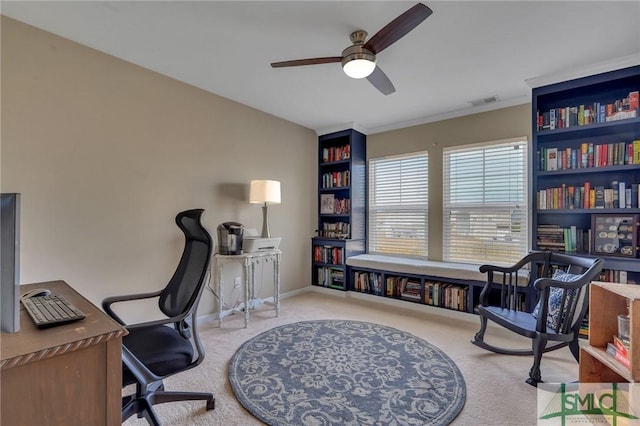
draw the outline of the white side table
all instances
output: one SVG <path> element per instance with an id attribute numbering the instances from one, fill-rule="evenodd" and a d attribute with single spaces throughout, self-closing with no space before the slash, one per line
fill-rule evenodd
<path id="1" fill-rule="evenodd" d="M 215 280 L 215 286 L 219 299 L 219 308 L 217 317 L 220 327 L 224 317 L 234 312 L 244 310 L 245 324 L 245 329 L 248 325 L 249 319 L 249 309 L 257 305 L 267 301 L 257 298 L 255 294 L 255 265 L 261 262 L 266 263 L 273 260 L 274 270 L 274 289 L 273 304 L 275 308 L 277 318 L 279 316 L 280 298 L 280 267 L 281 251 L 276 249 L 267 251 L 251 253 L 246 253 L 239 255 L 228 255 L 214 254 L 215 270 L 214 278 Z M 241 306 L 236 306 L 224 311 L 224 265 L 228 263 L 236 263 L 242 265 L 242 273 L 244 302 Z"/>

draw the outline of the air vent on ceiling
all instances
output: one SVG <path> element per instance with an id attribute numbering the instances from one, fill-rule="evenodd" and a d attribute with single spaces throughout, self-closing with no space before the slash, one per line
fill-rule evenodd
<path id="1" fill-rule="evenodd" d="M 498 95 L 488 97 L 479 99 L 472 100 L 468 102 L 473 106 L 480 106 L 492 103 L 498 102 L 500 99 Z"/>

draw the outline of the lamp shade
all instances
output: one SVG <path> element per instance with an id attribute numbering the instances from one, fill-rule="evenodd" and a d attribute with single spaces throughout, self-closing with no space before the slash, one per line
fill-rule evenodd
<path id="1" fill-rule="evenodd" d="M 270 204 L 277 204 L 281 203 L 281 199 L 280 182 L 272 180 L 252 180 L 250 186 L 250 203 L 263 204 L 261 203 Z"/>

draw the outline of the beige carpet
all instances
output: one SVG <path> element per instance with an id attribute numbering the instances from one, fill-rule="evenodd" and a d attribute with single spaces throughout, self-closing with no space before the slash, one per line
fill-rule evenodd
<path id="1" fill-rule="evenodd" d="M 536 424 L 536 389 L 525 383 L 531 363 L 531 358 L 500 355 L 487 352 L 471 344 L 470 340 L 478 328 L 478 316 L 427 307 L 418 311 L 401 309 L 411 302 L 400 302 L 391 306 L 379 303 L 380 297 L 350 297 L 340 292 L 310 292 L 283 299 L 279 318 L 275 318 L 272 307 L 263 305 L 252 311 L 249 327 L 245 329 L 242 314 L 226 317 L 221 328 L 217 328 L 217 321 L 205 321 L 200 330 L 206 352 L 206 358 L 200 366 L 165 382 L 167 390 L 176 389 L 213 392 L 216 398 L 216 410 L 206 412 L 202 402 L 157 405 L 157 412 L 165 425 L 258 425 L 263 424 L 249 414 L 236 400 L 227 379 L 229 361 L 239 346 L 248 339 L 275 326 L 304 320 L 323 319 L 351 319 L 381 324 L 409 332 L 439 347 L 456 362 L 466 380 L 467 396 L 465 405 L 453 425 L 496 425 L 515 426 Z M 578 366 L 567 347 L 544 355 L 542 365 L 543 380 L 550 382 L 569 382 L 577 380 Z M 502 342 L 513 341 L 521 347 L 529 347 L 528 341 L 490 326 L 486 341 Z M 145 420 L 132 418 L 125 425 L 145 425 Z"/>

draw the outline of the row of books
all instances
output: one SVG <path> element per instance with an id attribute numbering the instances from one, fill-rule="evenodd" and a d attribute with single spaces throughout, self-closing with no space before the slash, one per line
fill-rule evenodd
<path id="1" fill-rule="evenodd" d="M 435 306 L 467 312 L 467 287 L 435 281 L 425 281 L 424 286 L 424 304 Z M 419 279 L 404 277 L 391 276 L 387 278 L 384 294 L 389 297 L 397 297 L 415 302 L 420 302 L 422 297 L 422 285 Z M 382 294 L 382 289 L 375 287 L 381 283 L 373 280 L 369 274 L 369 283 L 374 285 L 373 290 L 380 292 L 375 294 Z"/>
<path id="2" fill-rule="evenodd" d="M 350 184 L 350 171 L 346 170 L 347 171 L 338 172 L 326 173 L 322 175 L 322 188 L 331 188 L 348 187 Z"/>
<path id="3" fill-rule="evenodd" d="M 544 250 L 570 252 L 591 252 L 591 230 L 586 230 L 580 229 L 575 226 L 564 228 L 557 225 L 548 225 L 540 224 L 537 229 L 537 249 Z"/>
<path id="4" fill-rule="evenodd" d="M 331 147 L 323 148 L 322 153 L 322 161 L 324 163 L 337 161 L 349 159 L 350 157 L 350 146 L 349 144 L 339 147 Z"/>
<path id="5" fill-rule="evenodd" d="M 610 187 L 606 187 L 602 185 L 591 186 L 590 182 L 585 182 L 583 186 L 570 186 L 563 184 L 559 187 L 543 189 L 537 192 L 537 206 L 538 210 L 560 209 L 577 209 L 581 208 L 585 209 L 626 208 L 640 208 L 640 197 L 639 184 L 613 181 Z"/>
<path id="6" fill-rule="evenodd" d="M 326 287 L 336 287 L 343 288 L 344 284 L 344 273 L 342 269 L 339 269 L 324 267 L 317 269 L 317 284 Z"/>
<path id="7" fill-rule="evenodd" d="M 314 262 L 328 264 L 343 265 L 343 251 L 342 247 L 328 246 L 321 246 L 317 245 L 313 247 L 313 258 Z"/>
<path id="8" fill-rule="evenodd" d="M 557 108 L 553 108 L 543 112 L 537 111 L 537 130 L 539 131 L 559 129 L 607 122 L 638 117 L 639 103 L 639 91 L 632 91 L 624 98 L 608 103 L 595 102 L 590 104 L 583 104 L 575 106 L 566 106 Z"/>
<path id="9" fill-rule="evenodd" d="M 318 231 L 319 237 L 332 238 L 338 238 L 340 239 L 349 238 L 350 232 L 350 224 L 345 222 L 326 222 L 322 224 L 322 229 Z"/>
<path id="10" fill-rule="evenodd" d="M 421 284 L 420 280 L 404 278 L 401 278 L 402 283 L 400 289 L 400 295 L 401 299 L 408 300 L 416 302 L 420 302 L 421 298 Z"/>
<path id="11" fill-rule="evenodd" d="M 617 335 L 613 335 L 613 342 L 607 343 L 607 347 L 606 351 L 611 355 L 619 362 L 628 368 L 630 368 L 629 347 L 629 342 L 621 340 Z"/>
<path id="12" fill-rule="evenodd" d="M 579 148 L 559 148 L 555 147 L 545 148 L 537 152 L 537 169 L 540 171 L 548 171 L 578 169 L 622 165 L 640 165 L 640 139 L 629 142 L 622 142 L 603 144 L 595 144 L 587 142 L 582 143 Z"/>
<path id="13" fill-rule="evenodd" d="M 350 209 L 350 199 L 346 198 L 342 199 L 338 198 L 335 198 L 334 194 L 320 194 L 320 214 L 345 214 L 349 213 Z"/>
<path id="14" fill-rule="evenodd" d="M 383 286 L 382 274 L 371 272 L 354 271 L 353 289 L 357 291 L 378 295 L 384 295 L 388 297 L 393 297 L 416 302 L 421 302 L 422 298 L 422 285 L 420 279 L 398 276 L 388 276 Z M 448 308 L 460 311 L 467 311 L 467 287 L 434 281 L 425 281 L 424 286 L 424 303 L 429 305 Z"/>
<path id="15" fill-rule="evenodd" d="M 629 272 L 625 270 L 603 269 L 597 281 L 616 283 L 625 284 L 637 284 L 637 278 L 640 278 L 640 273 Z"/>
<path id="16" fill-rule="evenodd" d="M 467 292 L 469 288 L 450 284 L 429 281 L 425 283 L 425 298 L 424 302 L 429 305 L 438 306 L 460 311 L 467 311 Z"/>
<path id="17" fill-rule="evenodd" d="M 385 295 L 389 297 L 400 297 L 409 279 L 408 277 L 393 276 L 389 276 L 386 280 Z M 416 282 L 419 288 L 419 281 L 414 281 L 414 286 Z M 420 298 L 418 295 L 418 302 Z"/>
<path id="18" fill-rule="evenodd" d="M 384 291 L 382 279 L 382 275 L 378 273 L 370 272 L 361 272 L 357 271 L 354 272 L 353 289 L 356 291 L 378 295 L 383 295 Z"/>

